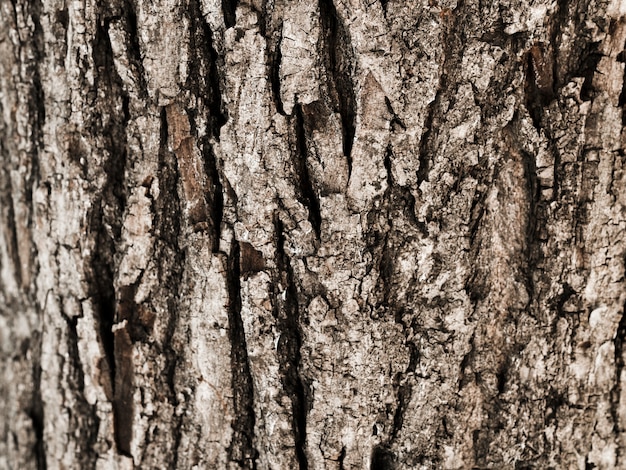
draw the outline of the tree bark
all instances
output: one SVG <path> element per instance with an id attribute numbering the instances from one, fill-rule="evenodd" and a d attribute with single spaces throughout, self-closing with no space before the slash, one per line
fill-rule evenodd
<path id="1" fill-rule="evenodd" d="M 0 468 L 17 469 L 235 469 L 626 468 L 626 289 L 626 113 L 626 4 L 619 0 L 371 0 L 111 0 L 0 0 Z"/>

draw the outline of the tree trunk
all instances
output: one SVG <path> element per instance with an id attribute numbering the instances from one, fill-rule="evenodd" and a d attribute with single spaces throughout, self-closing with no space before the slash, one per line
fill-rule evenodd
<path id="1" fill-rule="evenodd" d="M 626 179 L 625 82 L 626 6 L 623 0 L 369 0 L 111 0 L 0 0 L 0 469 L 303 469 L 626 468 Z"/>

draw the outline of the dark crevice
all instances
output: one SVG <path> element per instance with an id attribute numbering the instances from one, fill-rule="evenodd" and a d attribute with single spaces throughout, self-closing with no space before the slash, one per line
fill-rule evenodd
<path id="1" fill-rule="evenodd" d="M 13 265 L 12 270 L 15 280 L 18 285 L 22 285 L 22 276 L 21 263 L 18 248 L 19 244 L 18 237 L 17 223 L 14 204 L 14 199 L 12 193 L 10 174 L 4 164 L 2 170 L 4 173 L 3 178 L 5 183 L 5 187 L 0 200 L 6 209 L 6 226 L 10 236 L 6 238 L 7 242 L 7 251 Z M 8 158 L 4 161 L 9 162 Z"/>
<path id="2" fill-rule="evenodd" d="M 541 72 L 537 70 L 539 59 L 537 58 L 542 52 L 533 52 L 533 50 L 539 50 L 540 46 L 536 45 L 525 55 L 525 81 L 524 85 L 525 99 L 525 106 L 529 113 L 535 128 L 539 131 L 542 126 L 543 111 L 545 106 L 547 106 L 549 99 L 548 95 L 542 91 L 539 85 L 541 81 L 538 77 Z"/>
<path id="3" fill-rule="evenodd" d="M 218 66 L 220 59 L 213 45 L 212 32 L 209 25 L 203 18 L 200 4 L 198 0 L 189 0 L 190 36 L 190 49 L 195 55 L 190 62 L 187 86 L 205 105 L 198 110 L 191 108 L 186 110 L 189 117 L 193 135 L 197 135 L 196 126 L 196 117 L 199 112 L 203 112 L 203 108 L 208 110 L 210 136 L 206 136 L 198 140 L 198 146 L 202 153 L 204 167 L 208 180 L 208 189 L 205 195 L 206 205 L 209 211 L 209 224 L 213 229 L 212 246 L 213 253 L 218 251 L 221 234 L 221 226 L 223 215 L 223 191 L 216 157 L 209 137 L 219 140 L 221 128 L 226 122 L 227 118 L 221 98 L 220 78 Z"/>
<path id="4" fill-rule="evenodd" d="M 155 225 L 161 235 L 155 247 L 155 258 L 168 260 L 159 267 L 159 277 L 169 292 L 180 292 L 184 273 L 182 268 L 185 264 L 185 252 L 178 244 L 181 232 L 181 205 L 177 192 L 178 176 L 176 171 L 175 156 L 168 149 L 168 132 L 166 111 L 164 107 L 161 111 L 161 119 L 159 153 L 159 179 L 162 190 L 160 195 L 154 202 Z M 167 315 L 167 323 L 162 354 L 166 359 L 166 363 L 163 369 L 163 385 L 168 394 L 168 399 L 171 405 L 175 408 L 179 406 L 176 385 L 176 376 L 180 369 L 181 357 L 181 352 L 174 339 L 178 328 L 179 320 L 179 297 L 175 295 L 168 295 L 166 307 Z M 179 416 L 172 416 L 171 437 L 174 444 L 173 448 L 177 450 L 182 438 L 182 429 L 184 413 Z M 174 450 L 172 468 L 176 468 L 178 456 Z M 174 259 L 169 259 L 170 254 L 174 252 Z M 146 434 L 146 444 L 151 436 Z"/>
<path id="5" fill-rule="evenodd" d="M 97 234 L 93 254 L 90 261 L 91 267 L 91 277 L 88 281 L 91 288 L 89 293 L 93 303 L 100 342 L 104 353 L 106 364 L 100 367 L 102 373 L 108 372 L 108 377 L 103 379 L 108 381 L 112 391 L 115 375 L 114 338 L 112 330 L 115 319 L 115 291 L 113 281 L 113 271 L 115 247 L 115 242 L 106 232 L 104 225 L 101 203 L 99 201 L 94 207 L 89 225 L 91 230 Z"/>
<path id="6" fill-rule="evenodd" d="M 138 25 L 135 2 L 134 0 L 125 0 L 122 11 L 125 16 L 126 31 L 128 35 L 128 46 L 129 60 L 132 65 L 134 74 L 138 81 L 138 89 L 141 99 L 148 100 L 148 95 L 145 70 L 144 69 L 140 44 L 139 40 Z"/>
<path id="7" fill-rule="evenodd" d="M 114 436 L 118 452 L 122 455 L 131 457 L 131 445 L 133 433 L 134 401 L 133 403 L 134 380 L 133 345 L 128 331 L 126 327 L 122 327 L 114 332 L 114 349 L 115 365 L 114 396 L 112 404 L 114 419 Z"/>
<path id="8" fill-rule="evenodd" d="M 626 351 L 624 346 L 626 341 L 626 305 L 625 303 L 615 336 L 614 343 L 615 377 L 615 384 L 611 392 L 611 412 L 614 424 L 615 435 L 619 435 L 625 430 L 620 427 L 620 419 L 619 412 L 621 405 L 622 386 L 621 382 L 625 364 L 625 356 Z M 616 464 L 619 466 L 623 452 L 618 448 L 616 451 Z"/>
<path id="9" fill-rule="evenodd" d="M 223 216 L 224 201 L 223 188 L 217 166 L 217 160 L 212 147 L 209 143 L 205 143 L 203 147 L 204 164 L 206 173 L 212 183 L 213 190 L 209 200 L 209 205 L 211 213 L 212 224 L 214 229 L 212 250 L 215 254 L 219 251 L 219 247 L 221 235 L 221 227 Z"/>
<path id="10" fill-rule="evenodd" d="M 236 9 L 238 4 L 238 0 L 222 0 L 222 12 L 224 17 L 224 21 L 226 28 L 230 28 L 235 26 L 236 22 Z"/>
<path id="11" fill-rule="evenodd" d="M 115 239 L 119 239 L 121 234 L 122 216 L 126 203 L 126 192 L 125 171 L 127 156 L 127 143 L 126 128 L 129 118 L 127 101 L 128 97 L 124 91 L 122 82 L 115 68 L 113 54 L 106 24 L 98 21 L 93 46 L 93 56 L 95 70 L 94 85 L 98 97 L 93 109 L 108 111 L 91 115 L 91 127 L 95 135 L 102 137 L 108 156 L 101 155 L 103 172 L 108 176 L 103 193 L 102 205 L 112 210 L 103 211 L 106 216 L 105 224 L 110 226 Z"/>
<path id="12" fill-rule="evenodd" d="M 412 395 L 412 385 L 408 382 L 402 383 L 403 378 L 412 376 L 415 372 L 419 359 L 419 350 L 413 341 L 407 341 L 407 347 L 409 350 L 409 364 L 406 370 L 403 374 L 398 374 L 394 379 L 394 386 L 397 390 L 397 407 L 394 414 L 393 421 L 393 426 L 390 435 L 390 442 L 395 441 L 404 424 L 404 415 L 410 403 Z"/>
<path id="13" fill-rule="evenodd" d="M 346 450 L 345 446 L 343 447 L 342 447 L 338 460 L 338 470 L 345 470 L 344 463 L 346 455 Z"/>
<path id="14" fill-rule="evenodd" d="M 254 446 L 254 434 L 255 416 L 253 403 L 254 395 L 253 384 L 248 357 L 244 328 L 241 315 L 240 250 L 239 243 L 234 240 L 228 262 L 227 281 L 228 285 L 229 303 L 228 313 L 229 321 L 229 336 L 231 344 L 231 357 L 232 383 L 235 419 L 232 424 L 233 437 L 228 450 L 230 459 L 239 464 L 241 468 L 250 469 L 255 468 L 258 453 Z"/>
<path id="15" fill-rule="evenodd" d="M 90 405 L 85 398 L 83 365 L 80 360 L 80 355 L 78 347 L 79 337 L 77 329 L 78 316 L 68 317 L 62 312 L 67 325 L 67 344 L 68 350 L 67 359 L 70 365 L 69 372 L 65 376 L 70 389 L 74 395 L 74 402 L 71 415 L 72 423 L 80 437 L 76 440 L 80 447 L 78 460 L 83 468 L 94 468 L 98 457 L 97 451 L 93 448 L 97 440 L 99 420 L 95 406 Z"/>
<path id="16" fill-rule="evenodd" d="M 277 350 L 279 361 L 279 367 L 283 380 L 284 389 L 292 404 L 293 430 L 295 439 L 296 453 L 300 470 L 308 470 L 308 462 L 305 449 L 306 439 L 306 422 L 310 392 L 299 372 L 301 357 L 300 349 L 302 341 L 300 329 L 300 315 L 297 289 L 289 257 L 285 251 L 285 242 L 284 227 L 280 220 L 276 215 L 274 222 L 276 242 L 276 255 L 277 279 L 275 284 L 283 286 L 286 290 L 283 297 L 280 292 L 273 292 L 276 318 L 280 334 Z"/>
<path id="17" fill-rule="evenodd" d="M 209 25 L 204 18 L 199 0 L 189 0 L 190 38 L 190 50 L 195 55 L 190 59 L 187 86 L 198 97 L 203 101 L 209 112 L 209 126 L 212 136 L 219 140 L 221 127 L 227 122 L 227 115 L 222 98 L 220 80 L 220 65 L 222 60 L 216 50 L 213 41 L 213 33 Z"/>
<path id="18" fill-rule="evenodd" d="M 321 219 L 320 205 L 314 189 L 312 185 L 308 169 L 307 160 L 308 153 L 306 136 L 304 118 L 300 104 L 297 104 L 294 108 L 294 119 L 296 135 L 296 154 L 294 157 L 294 167 L 298 184 L 302 199 L 308 210 L 308 219 L 312 226 L 319 241 L 321 235 Z"/>
<path id="19" fill-rule="evenodd" d="M 396 457 L 392 451 L 388 448 L 384 446 L 378 446 L 373 449 L 370 470 L 394 470 L 396 467 Z"/>
<path id="20" fill-rule="evenodd" d="M 99 321 L 99 334 L 107 363 L 103 368 L 109 370 L 114 420 L 114 437 L 119 454 L 130 456 L 130 444 L 132 439 L 133 415 L 134 367 L 132 358 L 134 329 L 130 324 L 113 332 L 114 323 L 124 320 L 132 320 L 129 312 L 137 307 L 127 299 L 132 293 L 116 292 L 114 280 L 117 260 L 117 246 L 121 238 L 121 230 L 127 195 L 125 172 L 127 157 L 126 127 L 130 116 L 128 97 L 124 91 L 123 84 L 115 68 L 112 48 L 108 32 L 110 18 L 103 9 L 98 16 L 92 54 L 95 69 L 94 88 L 96 99 L 94 109 L 103 110 L 90 116 L 90 127 L 95 135 L 101 137 L 106 151 L 93 157 L 101 159 L 101 170 L 107 177 L 100 198 L 95 205 L 91 217 L 91 231 L 97 235 L 96 249 L 91 261 L 92 270 L 91 289 Z"/>
<path id="21" fill-rule="evenodd" d="M 33 379 L 33 392 L 31 402 L 31 407 L 28 412 L 32 425 L 35 436 L 34 453 L 37 465 L 37 470 L 47 470 L 47 465 L 44 435 L 44 411 L 41 390 L 41 356 L 42 334 L 36 331 L 31 338 L 31 355 L 33 359 L 32 377 Z"/>
<path id="22" fill-rule="evenodd" d="M 557 315 L 561 317 L 565 315 L 564 308 L 565 303 L 569 300 L 572 296 L 577 294 L 576 292 L 569 283 L 565 283 L 562 287 L 562 291 L 560 295 L 557 296 L 554 303 L 554 307 Z"/>
<path id="23" fill-rule="evenodd" d="M 443 63 L 435 96 L 432 102 L 428 104 L 418 151 L 420 165 L 417 171 L 417 183 L 418 189 L 421 182 L 429 180 L 429 173 L 432 160 L 438 149 L 438 130 L 446 124 L 448 109 L 453 109 L 455 105 L 455 93 L 448 93 L 449 89 L 453 91 L 458 82 L 464 46 L 467 42 L 464 22 L 468 19 L 463 12 L 463 1 L 459 0 L 454 12 L 450 12 L 449 19 L 444 21 L 445 26 L 442 31 L 443 57 Z M 443 97 L 448 97 L 444 110 L 442 101 Z"/>
<path id="24" fill-rule="evenodd" d="M 416 184 L 418 189 L 422 181 L 428 181 L 429 177 L 430 161 L 431 159 L 429 143 L 433 127 L 433 120 L 439 97 L 439 91 L 434 100 L 428 104 L 426 116 L 423 127 L 424 131 L 422 134 L 420 141 L 418 155 L 419 163 L 419 167 L 417 171 L 417 180 Z"/>
<path id="25" fill-rule="evenodd" d="M 625 67 L 623 77 L 622 89 L 620 93 L 618 101 L 618 105 L 622 110 L 622 126 L 626 128 L 626 65 Z M 625 43 L 624 48 L 617 56 L 617 61 L 626 64 L 626 45 Z"/>
<path id="26" fill-rule="evenodd" d="M 281 47 L 282 37 L 282 31 L 276 45 L 272 48 L 268 43 L 269 59 L 269 75 L 273 97 L 277 112 L 282 115 L 286 115 L 285 114 L 280 92 L 281 91 L 280 84 L 280 67 L 282 59 Z"/>
<path id="27" fill-rule="evenodd" d="M 351 173 L 351 152 L 354 140 L 356 127 L 356 96 L 352 79 L 354 72 L 354 54 L 349 33 L 338 14 L 332 0 L 320 0 L 320 20 L 322 31 L 323 46 L 326 52 L 327 62 L 327 70 L 331 73 L 327 81 L 330 96 L 334 111 L 340 114 L 342 126 L 343 152 L 348 161 L 349 171 Z"/>
<path id="28" fill-rule="evenodd" d="M 387 13 L 387 9 L 389 0 L 380 0 L 380 2 L 383 12 L 383 13 L 386 18 Z"/>
<path id="29" fill-rule="evenodd" d="M 510 126 L 505 129 L 505 139 L 514 151 L 517 150 L 521 155 L 524 172 L 524 176 L 526 183 L 528 211 L 526 228 L 525 233 L 526 244 L 524 250 L 524 256 L 525 260 L 523 265 L 524 283 L 526 287 L 529 299 L 526 308 L 527 313 L 531 313 L 531 305 L 532 301 L 535 297 L 535 291 L 536 287 L 533 277 L 539 259 L 540 247 L 539 232 L 540 228 L 539 213 L 539 209 L 541 190 L 537 174 L 536 160 L 534 156 L 526 152 L 519 143 L 515 137 L 519 134 L 516 129 L 512 129 Z"/>
<path id="30" fill-rule="evenodd" d="M 33 141 L 33 145 L 35 149 L 43 148 L 43 128 L 45 121 L 45 105 L 44 94 L 39 69 L 39 65 L 43 63 L 45 55 L 43 31 L 40 20 L 42 8 L 42 4 L 41 0 L 37 0 L 26 3 L 29 5 L 29 13 L 33 24 L 32 39 L 32 46 L 33 58 L 28 67 L 28 75 L 32 85 L 30 89 L 29 104 L 30 123 L 33 129 L 32 137 Z M 32 161 L 33 169 L 37 168 L 36 161 Z M 36 155 L 33 155 L 33 159 L 36 159 Z"/>
<path id="31" fill-rule="evenodd" d="M 582 52 L 579 67 L 575 72 L 576 75 L 585 78 L 581 87 L 580 96 L 583 101 L 589 101 L 594 98 L 593 78 L 597 70 L 598 65 L 603 56 L 599 49 L 601 41 L 588 43 Z"/>

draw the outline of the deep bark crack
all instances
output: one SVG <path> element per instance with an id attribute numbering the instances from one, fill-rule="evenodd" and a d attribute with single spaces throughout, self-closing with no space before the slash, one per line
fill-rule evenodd
<path id="1" fill-rule="evenodd" d="M 293 429 L 297 458 L 300 470 L 308 470 L 308 462 L 306 452 L 306 422 L 308 410 L 308 399 L 310 392 L 299 371 L 301 356 L 300 350 L 302 342 L 300 327 L 300 312 L 298 298 L 298 292 L 289 258 L 284 247 L 285 242 L 284 227 L 277 215 L 274 221 L 276 245 L 276 255 L 277 279 L 275 285 L 281 285 L 285 290 L 284 296 L 279 292 L 273 293 L 280 338 L 277 349 L 284 389 L 292 404 Z"/>
<path id="2" fill-rule="evenodd" d="M 321 223 L 322 219 L 320 209 L 320 205 L 310 178 L 307 163 L 308 152 L 304 118 L 300 104 L 297 104 L 294 109 L 296 141 L 296 153 L 294 156 L 294 168 L 301 196 L 305 205 L 308 210 L 308 219 L 312 226 L 316 234 L 318 241 L 321 236 Z"/>
<path id="3" fill-rule="evenodd" d="M 277 112 L 282 115 L 286 115 L 281 97 L 280 74 L 280 67 L 282 59 L 281 47 L 282 37 L 282 30 L 277 43 L 273 48 L 268 39 L 268 52 L 269 72 L 268 74 L 271 85 L 272 94 Z"/>
<path id="4" fill-rule="evenodd" d="M 237 462 L 244 469 L 255 469 L 258 452 L 254 447 L 254 432 L 255 422 L 253 381 L 249 362 L 243 321 L 241 315 L 241 283 L 240 260 L 240 247 L 238 242 L 234 240 L 228 260 L 228 272 L 227 277 L 229 301 L 228 315 L 229 319 L 229 334 L 231 345 L 231 364 L 234 414 L 235 418 L 232 424 L 233 436 L 228 452 L 231 460 Z"/>
<path id="5" fill-rule="evenodd" d="M 222 6 L 222 11 L 224 19 L 225 27 L 228 28 L 234 27 L 236 23 L 236 9 L 238 4 L 238 0 L 222 0 L 221 4 Z"/>
<path id="6" fill-rule="evenodd" d="M 354 52 L 352 48 L 351 39 L 348 30 L 339 16 L 332 0 L 320 0 L 319 4 L 323 46 L 327 60 L 327 69 L 330 74 L 327 80 L 327 84 L 334 111 L 340 115 L 342 127 L 343 152 L 348 161 L 349 175 L 352 167 L 351 152 L 354 142 L 356 127 L 356 112 L 357 108 L 355 86 L 351 78 L 354 74 Z"/>

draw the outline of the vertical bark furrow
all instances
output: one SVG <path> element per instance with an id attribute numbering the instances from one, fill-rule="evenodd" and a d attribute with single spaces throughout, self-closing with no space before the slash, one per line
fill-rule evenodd
<path id="1" fill-rule="evenodd" d="M 208 211 L 209 225 L 212 229 L 213 252 L 217 252 L 219 248 L 220 233 L 223 214 L 223 190 L 211 139 L 219 140 L 221 128 L 226 122 L 227 118 L 221 97 L 222 93 L 220 83 L 220 65 L 221 61 L 213 44 L 213 33 L 209 25 L 203 17 L 200 2 L 196 0 L 189 0 L 190 32 L 190 50 L 192 54 L 189 64 L 189 71 L 186 85 L 196 98 L 196 103 L 191 103 L 191 107 L 187 109 L 191 131 L 191 136 L 200 150 L 207 180 L 205 198 Z M 204 125 L 208 128 L 206 133 L 198 127 Z"/>
<path id="2" fill-rule="evenodd" d="M 351 166 L 351 153 L 356 130 L 356 116 L 357 110 L 354 77 L 355 67 L 354 62 L 355 60 L 349 33 L 332 0 L 319 0 L 322 44 L 325 49 L 326 68 L 327 78 L 326 83 L 329 89 L 330 97 L 335 112 L 341 116 L 343 148 L 344 155 L 348 160 L 349 169 Z"/>
<path id="3" fill-rule="evenodd" d="M 238 463 L 243 469 L 252 469 L 256 467 L 255 461 L 258 453 L 254 447 L 254 428 L 255 424 L 253 379 L 250 370 L 243 321 L 241 315 L 240 248 L 239 243 L 235 241 L 232 245 L 228 263 L 228 272 L 227 277 L 229 301 L 228 313 L 229 321 L 229 335 L 231 343 L 231 359 L 234 417 L 231 425 L 233 430 L 233 438 L 228 450 L 231 460 Z"/>
<path id="4" fill-rule="evenodd" d="M 224 18 L 224 23 L 226 28 L 230 28 L 236 25 L 236 11 L 238 3 L 238 0 L 221 0 L 222 9 L 222 13 Z"/>
<path id="5" fill-rule="evenodd" d="M 115 240 L 105 231 L 101 202 L 97 202 L 88 219 L 90 228 L 96 235 L 93 252 L 89 261 L 90 271 L 86 274 L 90 287 L 89 294 L 92 300 L 98 328 L 98 335 L 106 363 L 101 365 L 101 373 L 108 375 L 101 380 L 107 381 L 111 392 L 114 392 L 115 370 L 114 339 L 112 328 L 115 322 L 115 290 L 113 281 L 115 246 Z"/>
<path id="6" fill-rule="evenodd" d="M 294 167 L 301 197 L 308 211 L 308 218 L 319 241 L 321 234 L 321 217 L 319 201 L 310 179 L 307 161 L 308 157 L 307 138 L 304 117 L 302 111 L 301 105 L 297 104 L 294 108 L 294 119 L 296 139 L 296 151 L 294 157 Z"/>
<path id="7" fill-rule="evenodd" d="M 128 99 L 123 90 L 122 82 L 115 68 L 112 49 L 108 31 L 108 19 L 100 16 L 97 21 L 92 54 L 95 70 L 94 87 L 97 94 L 98 109 L 107 110 L 107 115 L 93 113 L 91 127 L 95 138 L 100 138 L 107 156 L 103 157 L 102 168 L 106 178 L 96 212 L 92 217 L 93 231 L 99 239 L 95 244 L 95 253 L 92 262 L 93 276 L 90 280 L 99 303 L 100 337 L 105 354 L 109 362 L 108 366 L 111 376 L 111 385 L 115 442 L 119 453 L 130 457 L 133 423 L 133 382 L 132 341 L 125 325 L 114 331 L 115 324 L 126 320 L 127 313 L 124 309 L 128 299 L 121 298 L 121 293 L 116 291 L 114 276 L 117 269 L 117 248 L 122 236 L 122 225 L 127 196 L 125 173 L 127 154 L 126 127 L 129 119 Z M 87 168 L 88 174 L 97 173 L 97 168 Z M 81 159 L 87 161 L 85 156 L 79 157 L 77 163 L 81 164 Z"/>
<path id="8" fill-rule="evenodd" d="M 626 336 L 626 305 L 625 303 L 616 332 L 614 342 L 615 379 L 615 383 L 611 393 L 611 412 L 614 425 L 614 432 L 617 437 L 617 442 L 621 442 L 620 435 L 626 431 L 623 427 L 623 421 L 620 417 L 620 407 L 623 406 L 623 390 L 622 383 L 624 379 L 623 375 L 625 371 L 626 357 L 626 350 L 625 346 Z M 624 450 L 618 445 L 616 449 L 616 465 L 623 464 L 624 454 Z"/>
<path id="9" fill-rule="evenodd" d="M 423 130 L 419 143 L 419 149 L 418 154 L 419 166 L 416 172 L 417 175 L 416 182 L 418 189 L 421 182 L 429 180 L 429 172 L 432 155 L 432 150 L 430 147 L 431 134 L 436 127 L 433 127 L 433 120 L 435 115 L 435 111 L 438 106 L 441 86 L 442 86 L 443 74 L 442 74 L 437 93 L 433 101 L 427 107 Z"/>
<path id="10" fill-rule="evenodd" d="M 278 41 L 271 41 L 268 38 L 268 56 L 269 70 L 268 77 L 270 81 L 273 99 L 278 113 L 282 115 L 286 115 L 281 97 L 280 71 L 282 56 L 281 48 L 282 36 L 282 32 L 278 37 Z M 276 42 L 276 44 L 272 44 L 272 42 Z M 282 25 L 279 26 L 282 30 Z"/>
<path id="11" fill-rule="evenodd" d="M 122 9 L 122 13 L 125 17 L 125 22 L 126 32 L 128 36 L 128 44 L 129 60 L 132 66 L 135 77 L 137 81 L 139 98 L 144 100 L 148 100 L 148 87 L 146 81 L 146 74 L 144 68 L 142 57 L 142 53 L 139 40 L 139 36 L 136 11 L 136 0 L 125 0 Z"/>
<path id="12" fill-rule="evenodd" d="M 306 445 L 306 434 L 309 391 L 300 374 L 301 348 L 302 340 L 300 328 L 300 309 L 298 297 L 298 287 L 295 283 L 291 262 L 285 251 L 285 241 L 284 226 L 277 216 L 274 221 L 276 246 L 276 261 L 277 274 L 275 285 L 281 286 L 284 292 L 275 292 L 275 299 L 277 323 L 280 333 L 277 349 L 285 394 L 291 401 L 292 407 L 293 429 L 296 452 L 300 470 L 308 470 L 308 459 L 305 451 Z"/>
<path id="13" fill-rule="evenodd" d="M 378 446 L 374 448 L 372 455 L 370 469 L 373 470 L 395 470 L 396 466 L 396 458 L 393 452 L 389 449 L 383 446 Z"/>
<path id="14" fill-rule="evenodd" d="M 185 312 L 179 295 L 185 288 L 183 282 L 186 263 L 186 252 L 180 245 L 183 229 L 182 204 L 177 192 L 178 176 L 176 171 L 175 156 L 168 150 L 168 132 L 166 110 L 162 109 L 160 117 L 160 128 L 158 174 L 162 194 L 154 201 L 155 229 L 160 236 L 155 248 L 155 258 L 164 260 L 158 270 L 159 277 L 162 281 L 162 288 L 156 297 L 164 310 L 166 326 L 162 343 L 153 349 L 165 358 L 162 370 L 163 378 L 155 380 L 156 387 L 164 386 L 164 399 L 175 409 L 180 405 L 178 395 L 180 388 L 177 378 L 182 374 L 181 365 L 185 359 L 181 344 L 175 340 L 181 333 L 181 316 Z M 168 415 L 171 448 L 167 449 L 171 452 L 167 457 L 171 460 L 172 468 L 178 468 L 177 463 L 179 459 L 178 450 L 183 437 L 183 425 L 184 413 Z M 159 461 L 166 461 L 162 444 L 152 451 L 159 454 Z M 148 448 L 152 435 L 146 432 L 144 450 Z M 142 458 L 149 462 L 152 456 L 143 454 Z"/>
<path id="15" fill-rule="evenodd" d="M 6 232 L 4 238 L 6 244 L 5 248 L 7 252 L 14 278 L 17 285 L 22 285 L 22 275 L 20 267 L 21 265 L 19 252 L 18 233 L 17 229 L 18 223 L 16 217 L 12 192 L 10 173 L 8 164 L 2 166 L 3 179 L 7 183 L 2 189 L 1 198 L 2 206 L 6 222 Z M 4 146 L 0 141 L 0 151 Z M 7 157 L 6 162 L 10 160 Z"/>
<path id="16" fill-rule="evenodd" d="M 189 62 L 189 69 L 186 86 L 192 91 L 194 97 L 204 104 L 208 113 L 208 128 L 210 136 L 219 139 L 220 130 L 227 120 L 227 112 L 222 101 L 222 93 L 221 78 L 223 73 L 220 69 L 223 65 L 223 58 L 218 55 L 213 42 L 213 32 L 209 24 L 203 17 L 200 0 L 188 0 L 188 12 L 190 24 L 190 30 L 189 47 L 191 55 Z"/>
<path id="17" fill-rule="evenodd" d="M 78 344 L 79 338 L 77 327 L 78 317 L 66 317 L 67 331 L 67 341 L 68 359 L 71 365 L 67 382 L 74 396 L 73 400 L 72 415 L 73 425 L 79 435 L 78 442 L 80 455 L 78 459 L 84 468 L 93 468 L 98 458 L 98 454 L 95 445 L 97 441 L 99 420 L 95 407 L 89 404 L 85 397 L 85 380 L 84 365 L 81 364 Z"/>
<path id="18" fill-rule="evenodd" d="M 40 361 L 33 359 L 32 368 L 32 374 L 33 386 L 31 402 L 29 409 L 28 414 L 32 422 L 32 426 L 35 437 L 35 445 L 34 452 L 37 470 L 47 470 L 46 445 L 44 435 L 44 409 L 42 397 L 41 382 L 41 378 L 42 370 Z M 33 358 L 41 358 L 41 342 L 42 336 L 40 332 L 35 332 L 30 340 L 30 350 Z"/>
<path id="19" fill-rule="evenodd" d="M 89 124 L 95 138 L 99 138 L 104 151 L 109 154 L 103 157 L 102 170 L 106 176 L 106 183 L 102 189 L 104 223 L 110 225 L 113 235 L 118 241 L 121 234 L 122 218 L 126 205 L 127 191 L 125 179 L 125 172 L 127 156 L 127 143 L 126 128 L 129 120 L 128 107 L 128 97 L 124 91 L 122 82 L 115 68 L 111 44 L 106 25 L 106 19 L 98 20 L 93 46 L 93 58 L 95 70 L 94 87 L 97 98 L 96 102 L 98 109 L 109 111 L 106 114 L 95 112 L 90 116 L 92 120 Z M 88 174 L 98 173 L 99 168 L 93 168 Z M 77 162 L 83 166 L 87 164 L 84 157 L 85 163 Z"/>

